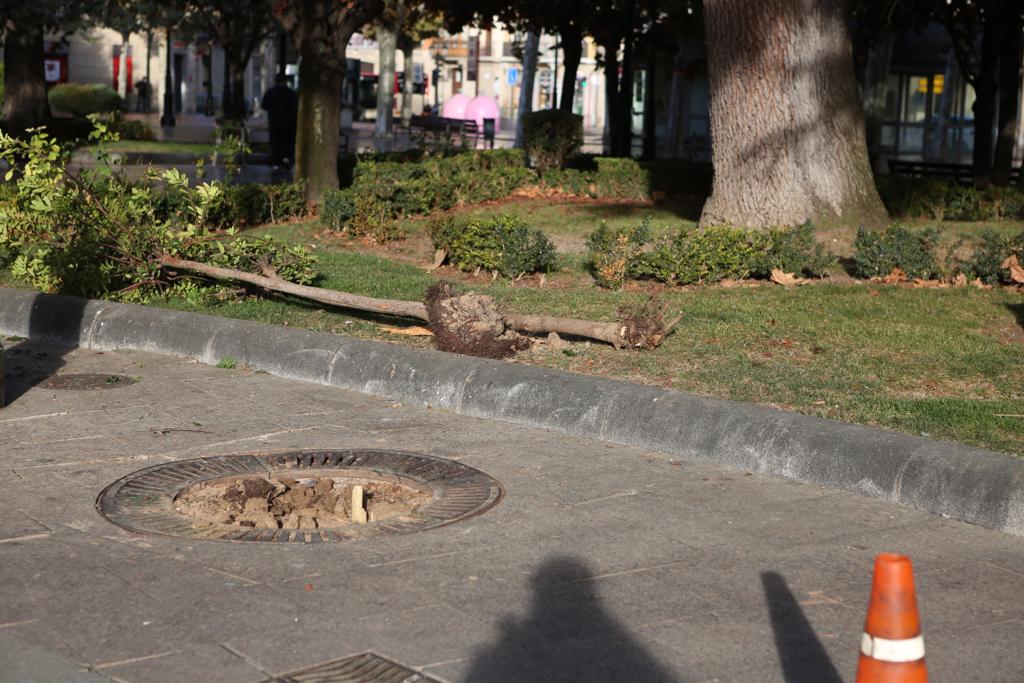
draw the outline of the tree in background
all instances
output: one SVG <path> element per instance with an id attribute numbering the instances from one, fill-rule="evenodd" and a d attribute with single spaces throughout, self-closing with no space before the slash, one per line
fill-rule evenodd
<path id="1" fill-rule="evenodd" d="M 346 71 L 346 48 L 353 33 L 379 16 L 384 9 L 384 0 L 352 0 L 345 2 L 330 0 L 274 0 L 274 13 L 296 48 L 300 58 L 299 120 L 294 171 L 295 178 L 306 182 L 306 196 L 308 201 L 317 203 L 325 190 L 337 188 L 339 183 L 337 165 L 342 88 Z"/>
<path id="2" fill-rule="evenodd" d="M 246 67 L 253 54 L 262 42 L 273 34 L 276 28 L 270 5 L 264 0 L 188 0 L 190 15 L 193 19 L 195 28 L 208 34 L 221 46 L 224 52 L 226 67 L 222 99 L 223 115 L 225 119 L 243 120 L 247 114 L 246 98 L 244 90 L 244 75 Z"/>
<path id="3" fill-rule="evenodd" d="M 5 92 L 2 114 L 8 132 L 20 133 L 31 127 L 44 125 L 50 121 L 51 113 L 47 99 L 44 69 L 44 35 L 49 34 L 68 35 L 87 25 L 102 9 L 92 0 L 82 0 L 72 6 L 63 0 L 0 0 L 0 17 L 3 34 Z"/>
<path id="4" fill-rule="evenodd" d="M 755 228 L 799 224 L 809 220 L 825 225 L 836 222 L 876 224 L 886 221 L 887 215 L 876 190 L 866 148 L 863 115 L 855 83 L 845 1 L 839 0 L 764 0 L 755 4 L 741 0 L 704 0 L 710 87 L 710 116 L 714 173 L 713 191 L 702 212 L 701 225 L 724 224 Z"/>
<path id="5" fill-rule="evenodd" d="M 444 15 L 437 7 L 437 3 L 421 2 L 407 6 L 402 27 L 397 36 L 397 47 L 403 54 L 403 76 L 404 82 L 402 95 L 401 114 L 403 121 L 408 121 L 412 115 L 412 104 L 414 72 L 413 61 L 413 52 L 416 46 L 426 40 L 437 36 L 444 25 Z"/>

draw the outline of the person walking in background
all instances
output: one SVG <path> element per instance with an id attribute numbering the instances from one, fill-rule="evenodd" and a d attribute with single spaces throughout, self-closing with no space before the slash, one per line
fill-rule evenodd
<path id="1" fill-rule="evenodd" d="M 149 113 L 150 109 L 151 86 L 147 77 L 143 76 L 135 85 L 136 95 L 136 111 L 140 113 Z"/>
<path id="2" fill-rule="evenodd" d="M 298 100 L 296 95 L 287 84 L 288 80 L 286 76 L 278 75 L 274 85 L 264 95 L 261 101 L 261 107 L 267 112 L 268 120 L 272 165 L 276 167 L 282 166 L 290 168 L 294 155 L 296 136 Z"/>

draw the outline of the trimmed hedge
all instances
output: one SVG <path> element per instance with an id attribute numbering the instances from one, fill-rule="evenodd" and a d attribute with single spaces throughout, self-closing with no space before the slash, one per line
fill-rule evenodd
<path id="1" fill-rule="evenodd" d="M 48 93 L 48 98 L 51 108 L 71 114 L 76 117 L 83 118 L 90 114 L 100 114 L 121 111 L 124 106 L 123 99 L 109 86 L 98 84 L 62 83 L 52 87 Z"/>
<path id="2" fill-rule="evenodd" d="M 891 273 L 894 269 L 899 268 L 910 278 L 931 279 L 940 275 L 941 269 L 936 253 L 939 234 L 938 230 L 931 228 L 911 230 L 897 223 L 882 230 L 871 230 L 860 228 L 854 243 L 856 253 L 854 259 L 854 274 L 861 278 L 883 277 Z"/>
<path id="3" fill-rule="evenodd" d="M 209 208 L 206 220 L 208 228 L 223 229 L 238 227 L 250 227 L 305 215 L 307 211 L 302 182 L 264 185 L 256 183 L 230 184 L 222 186 L 222 193 Z M 186 209 L 181 193 L 158 192 L 154 197 L 154 209 L 157 219 L 163 220 L 170 216 L 185 213 Z"/>
<path id="4" fill-rule="evenodd" d="M 563 168 L 568 158 L 579 150 L 583 143 L 583 133 L 582 116 L 555 109 L 547 109 L 526 114 L 523 118 L 523 139 L 526 152 L 534 167 L 542 174 L 550 170 Z"/>
<path id="5" fill-rule="evenodd" d="M 446 250 L 450 264 L 461 270 L 479 269 L 497 272 L 508 278 L 516 278 L 529 273 L 554 271 L 557 267 L 557 256 L 554 246 L 541 230 L 531 228 L 519 217 L 508 214 L 501 214 L 488 218 L 469 218 L 448 216 L 437 221 L 430 227 L 435 248 Z"/>
<path id="6" fill-rule="evenodd" d="M 934 220 L 993 221 L 1012 219 L 1024 219 L 1024 192 L 1012 187 L 991 187 L 979 188 L 960 184 L 948 179 L 903 177 L 890 175 L 877 177 L 876 182 L 881 198 L 892 216 L 898 218 L 922 218 Z"/>
<path id="7" fill-rule="evenodd" d="M 683 226 L 673 235 L 652 241 L 648 225 L 644 223 L 637 227 L 612 230 L 603 225 L 588 238 L 589 259 L 594 277 L 602 287 L 621 287 L 627 278 L 648 278 L 671 284 L 713 283 L 728 278 L 767 278 L 776 267 L 787 273 L 811 276 L 823 276 L 835 262 L 815 240 L 810 223 L 793 228 L 776 228 L 768 230 L 748 230 L 724 227 L 711 227 L 704 229 Z"/>

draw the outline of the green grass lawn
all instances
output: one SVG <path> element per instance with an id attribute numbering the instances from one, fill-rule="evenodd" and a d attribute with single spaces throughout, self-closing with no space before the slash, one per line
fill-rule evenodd
<path id="1" fill-rule="evenodd" d="M 148 154 L 158 153 L 167 154 L 186 154 L 198 156 L 208 156 L 214 151 L 215 145 L 207 143 L 149 140 L 120 140 L 106 143 L 103 146 L 110 152 Z M 78 148 L 82 152 L 91 153 L 97 151 L 97 146 L 88 145 Z"/>
<path id="2" fill-rule="evenodd" d="M 536 277 L 513 283 L 450 271 L 425 272 L 433 253 L 426 231 L 427 220 L 405 221 L 409 239 L 384 247 L 316 237 L 321 227 L 316 220 L 259 227 L 250 234 L 272 234 L 291 242 L 315 246 L 322 274 L 321 286 L 377 297 L 417 300 L 439 276 L 460 280 L 464 288 L 494 296 L 505 310 L 613 321 L 620 307 L 639 302 L 654 290 L 684 317 L 660 348 L 650 351 L 618 351 L 603 345 L 576 341 L 563 353 L 520 354 L 516 361 L 643 383 L 946 439 L 1024 456 L 1024 295 L 1008 289 L 920 289 L 855 282 L 828 282 L 790 289 L 768 284 L 734 287 L 659 287 L 642 284 L 617 293 L 596 288 L 585 271 L 581 248 L 563 257 L 564 271 L 548 277 L 543 288 Z M 396 322 L 341 311 L 284 297 L 250 297 L 193 306 L 175 299 L 157 305 L 424 347 L 430 339 L 389 334 L 380 324 Z M 672 206 L 587 204 L 580 202 L 520 201 L 461 210 L 479 212 L 516 211 L 559 241 L 578 244 L 600 222 L 634 222 L 650 215 L 656 225 L 666 229 L 686 219 L 686 211 Z M 948 241 L 977 235 L 982 225 L 965 223 L 944 226 Z M 825 241 L 851 240 L 854 230 L 822 234 Z M 1024 229 L 1022 223 L 1001 223 L 997 228 L 1008 233 Z"/>

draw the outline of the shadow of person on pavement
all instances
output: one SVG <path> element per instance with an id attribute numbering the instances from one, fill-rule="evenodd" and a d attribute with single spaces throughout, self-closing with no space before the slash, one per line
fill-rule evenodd
<path id="1" fill-rule="evenodd" d="M 4 375 L 5 405 L 10 405 L 35 386 L 56 375 L 66 362 L 65 356 L 76 347 L 80 340 L 83 317 L 88 300 L 74 297 L 57 296 L 39 293 L 33 301 L 29 322 L 27 340 L 4 343 L 5 353 Z"/>
<path id="2" fill-rule="evenodd" d="M 762 572 L 761 577 L 777 651 L 781 662 L 784 680 L 788 683 L 802 683 L 809 680 L 818 683 L 842 683 L 842 679 L 795 597 L 789 589 L 784 577 L 775 572 Z"/>
<path id="3" fill-rule="evenodd" d="M 478 653 L 471 664 L 465 683 L 511 683 L 573 681 L 601 682 L 642 681 L 646 683 L 678 683 L 678 679 L 648 653 L 627 628 L 603 607 L 593 584 L 593 573 L 582 560 L 572 557 L 556 557 L 547 560 L 532 577 L 533 597 L 529 613 L 524 619 L 507 615 L 500 626 L 501 638 Z"/>

